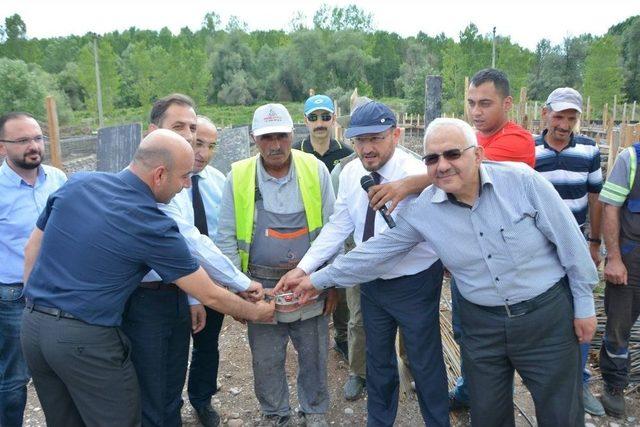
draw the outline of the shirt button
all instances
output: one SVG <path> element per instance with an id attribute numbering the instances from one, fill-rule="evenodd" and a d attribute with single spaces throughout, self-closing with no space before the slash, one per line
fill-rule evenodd
<path id="1" fill-rule="evenodd" d="M 483 232 L 481 232 L 478 234 L 482 237 L 483 236 Z"/>
<path id="2" fill-rule="evenodd" d="M 497 283 L 499 281 L 499 277 L 496 277 L 495 280 Z"/>
<path id="3" fill-rule="evenodd" d="M 488 256 L 488 259 L 491 259 L 492 257 L 492 256 L 490 253 Z"/>

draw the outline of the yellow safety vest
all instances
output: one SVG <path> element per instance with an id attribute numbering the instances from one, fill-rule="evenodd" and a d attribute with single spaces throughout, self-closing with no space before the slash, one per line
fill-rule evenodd
<path id="1" fill-rule="evenodd" d="M 259 155 L 232 164 L 233 189 L 236 229 L 236 235 L 241 263 L 241 268 L 244 273 L 248 270 L 250 247 L 253 236 L 256 181 L 256 168 Z M 312 155 L 292 148 L 291 153 L 304 208 L 311 241 L 317 237 L 323 224 L 322 209 L 322 197 L 317 159 Z"/>

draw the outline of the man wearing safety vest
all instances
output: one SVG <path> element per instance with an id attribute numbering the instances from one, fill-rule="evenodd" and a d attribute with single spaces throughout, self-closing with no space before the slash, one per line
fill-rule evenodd
<path id="1" fill-rule="evenodd" d="M 255 110 L 252 126 L 252 137 L 259 151 L 257 156 L 234 163 L 225 183 L 216 241 L 220 249 L 249 276 L 261 282 L 265 289 L 274 287 L 281 277 L 296 266 L 331 215 L 335 198 L 328 170 L 324 164 L 314 156 L 291 148 L 293 140 L 293 122 L 289 113 L 282 104 L 266 104 Z M 252 323 L 248 324 L 248 334 L 252 357 L 256 395 L 261 407 L 263 425 L 285 426 L 290 423 L 289 395 L 285 370 L 286 347 L 290 338 L 298 354 L 298 371 L 297 386 L 300 415 L 307 426 L 326 426 L 325 414 L 328 409 L 329 397 L 327 385 L 328 317 L 335 305 L 335 294 L 331 292 L 304 306 L 299 306 L 285 295 L 275 297 L 279 312 L 270 324 Z"/>

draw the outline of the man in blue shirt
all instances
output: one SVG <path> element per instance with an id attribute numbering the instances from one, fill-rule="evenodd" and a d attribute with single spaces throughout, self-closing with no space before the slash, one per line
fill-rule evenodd
<path id="1" fill-rule="evenodd" d="M 55 168 L 41 164 L 45 149 L 44 145 L 45 139 L 38 123 L 30 114 L 13 112 L 0 117 L 0 158 L 6 158 L 0 169 L 0 251 L 0 303 L 0 426 L 22 426 L 24 409 L 27 395 L 26 391 L 29 375 L 19 342 L 22 313 L 24 307 L 23 288 L 24 246 L 49 195 L 59 188 L 66 180 L 65 173 Z"/>
<path id="2" fill-rule="evenodd" d="M 189 192 L 194 212 L 194 222 L 201 234 L 209 236 L 213 240 L 217 233 L 218 218 L 224 185 L 226 177 L 220 171 L 209 165 L 217 143 L 218 133 L 214 124 L 206 116 L 197 116 L 197 129 L 193 146 L 195 157 L 191 191 Z M 211 405 L 211 399 L 217 390 L 217 378 L 219 363 L 219 355 L 218 340 L 224 318 L 224 314 L 206 307 L 206 326 L 199 332 L 193 334 L 193 346 L 191 362 L 189 370 L 188 387 L 189 401 L 194 408 L 200 422 L 206 427 L 214 427 L 218 425 L 220 417 Z"/>
<path id="3" fill-rule="evenodd" d="M 252 304 L 215 285 L 190 254 L 175 222 L 158 209 L 157 203 L 167 203 L 179 191 L 190 186 L 190 177 L 193 165 L 193 151 L 184 138 L 169 130 L 158 130 L 149 134 L 141 143 L 129 168 L 117 174 L 95 173 L 78 173 L 63 187 L 50 197 L 25 248 L 25 289 L 26 305 L 21 336 L 23 349 L 48 425 L 53 427 L 95 425 L 134 426 L 141 423 L 140 399 L 137 379 L 130 357 L 130 343 L 119 327 L 128 297 L 138 286 L 143 276 L 152 268 L 161 276 L 164 284 L 173 283 L 207 305 L 241 318 L 266 319 L 273 315 L 273 306 L 264 302 Z"/>
<path id="4" fill-rule="evenodd" d="M 588 238 L 590 253 L 596 267 L 600 264 L 601 227 L 602 205 L 597 199 L 603 184 L 599 147 L 593 140 L 587 137 L 574 134 L 574 129 L 580 117 L 582 105 L 582 96 L 574 88 L 556 88 L 550 95 L 542 111 L 542 118 L 545 124 L 545 129 L 542 134 L 536 138 L 536 154 L 535 169 L 550 181 L 574 216 L 581 230 L 585 231 L 587 217 L 589 213 L 589 234 Z M 589 388 L 590 373 L 586 366 L 589 353 L 590 343 L 582 343 L 581 348 L 583 379 L 584 410 L 592 415 L 601 416 L 605 415 L 605 411 L 601 403 L 594 397 Z"/>

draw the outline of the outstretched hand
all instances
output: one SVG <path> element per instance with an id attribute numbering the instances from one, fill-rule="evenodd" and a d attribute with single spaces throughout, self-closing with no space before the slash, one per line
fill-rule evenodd
<path id="1" fill-rule="evenodd" d="M 288 292 L 291 288 L 289 284 L 296 280 L 305 276 L 306 274 L 301 268 L 297 268 L 297 267 L 287 272 L 284 276 L 281 277 L 281 278 L 273 289 L 273 295 L 278 294 Z"/>

